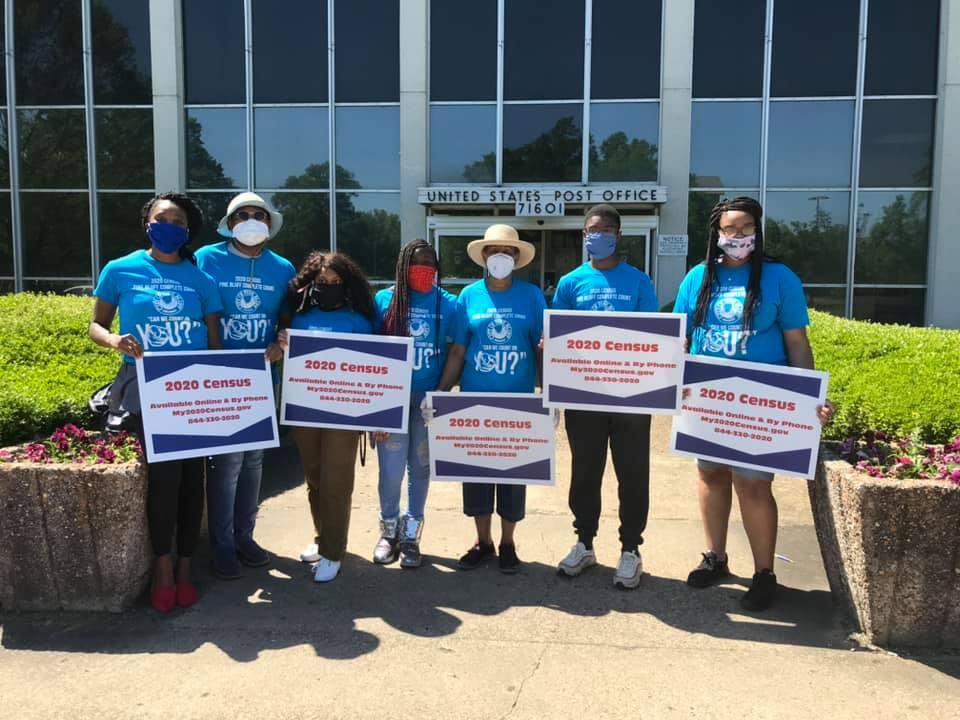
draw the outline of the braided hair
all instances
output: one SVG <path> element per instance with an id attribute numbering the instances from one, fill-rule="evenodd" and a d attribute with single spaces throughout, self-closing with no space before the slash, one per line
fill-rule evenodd
<path id="1" fill-rule="evenodd" d="M 394 292 L 384 316 L 384 334 L 405 337 L 409 335 L 410 302 L 409 271 L 414 257 L 418 252 L 427 256 L 434 268 L 439 271 L 438 257 L 433 246 L 423 239 L 416 239 L 403 246 L 397 259 Z M 439 355 L 439 336 L 441 312 L 441 291 L 438 274 L 438 282 L 434 288 L 435 300 L 434 345 L 435 354 Z"/>
<path id="2" fill-rule="evenodd" d="M 745 334 L 751 327 L 753 314 L 760 299 L 760 281 L 763 262 L 777 262 L 764 254 L 764 243 L 762 221 L 763 210 L 760 204 L 753 198 L 740 196 L 731 200 L 721 200 L 710 213 L 709 236 L 706 253 L 704 278 L 699 292 L 693 317 L 693 326 L 698 327 L 704 325 L 707 319 L 710 300 L 717 279 L 716 268 L 725 256 L 718 246 L 720 222 L 723 214 L 729 211 L 740 211 L 748 213 L 753 218 L 756 229 L 755 247 L 750 257 L 750 275 L 747 288 L 741 326 Z"/>
<path id="3" fill-rule="evenodd" d="M 370 284 L 365 274 L 358 264 L 346 254 L 339 252 L 314 251 L 305 260 L 301 268 L 289 285 L 287 302 L 289 307 L 298 312 L 304 311 L 307 291 L 321 272 L 327 267 L 338 275 L 344 287 L 346 305 L 350 308 L 373 322 L 375 318 L 373 298 Z"/>
<path id="4" fill-rule="evenodd" d="M 199 235 L 203 225 L 203 216 L 201 211 L 194 201 L 186 194 L 174 192 L 163 192 L 156 195 L 147 201 L 141 209 L 140 216 L 141 227 L 145 229 L 148 224 L 148 219 L 156 203 L 163 200 L 171 202 L 183 211 L 187 218 L 188 242 L 179 249 L 179 256 L 196 265 L 196 261 L 193 251 L 188 247 L 189 243 Z"/>

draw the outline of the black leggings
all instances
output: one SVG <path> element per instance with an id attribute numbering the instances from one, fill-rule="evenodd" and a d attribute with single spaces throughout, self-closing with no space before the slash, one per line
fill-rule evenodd
<path id="1" fill-rule="evenodd" d="M 148 485 L 147 514 L 151 543 L 156 556 L 171 554 L 173 534 L 176 529 L 176 546 L 178 555 L 183 558 L 191 557 L 197 545 L 200 532 L 204 502 L 204 458 L 148 463 L 147 468 Z"/>

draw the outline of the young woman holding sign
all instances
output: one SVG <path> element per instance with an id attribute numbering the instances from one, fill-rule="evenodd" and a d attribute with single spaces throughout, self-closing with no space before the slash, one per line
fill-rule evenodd
<path id="1" fill-rule="evenodd" d="M 185 195 L 165 192 L 152 198 L 143 208 L 139 222 L 151 245 L 110 262 L 103 268 L 93 293 L 96 300 L 89 335 L 96 344 L 122 353 L 124 362 L 110 390 L 110 416 L 123 418 L 123 428 L 137 433 L 143 445 L 144 439 L 135 361 L 146 351 L 175 351 L 216 349 L 220 347 L 218 315 L 222 308 L 215 282 L 198 267 L 188 246 L 202 226 L 201 210 Z M 203 509 L 203 458 L 147 463 L 147 519 L 155 560 L 151 598 L 153 607 L 164 614 L 177 605 L 188 607 L 197 601 L 197 592 L 192 582 L 190 560 L 198 541 Z M 175 568 L 172 556 L 172 538 L 176 529 L 178 560 Z M 111 325 L 119 310 L 120 334 L 111 332 Z"/>
<path id="2" fill-rule="evenodd" d="M 806 332 L 809 321 L 801 280 L 788 267 L 764 254 L 762 208 L 757 201 L 747 196 L 717 203 L 710 216 L 710 234 L 705 261 L 689 271 L 678 291 L 674 311 L 688 315 L 689 353 L 810 369 L 815 363 Z M 708 549 L 699 565 L 689 574 L 687 582 L 692 587 L 705 588 L 729 576 L 726 542 L 733 489 L 738 497 L 743 523 L 751 546 L 755 570 L 750 588 L 739 602 L 745 610 L 760 611 L 773 604 L 778 586 L 773 569 L 777 532 L 778 512 L 772 489 L 773 474 L 745 468 L 700 460 L 698 496 Z M 817 409 L 820 422 L 826 425 L 834 411 L 829 403 Z"/>
<path id="3" fill-rule="evenodd" d="M 299 555 L 303 562 L 315 563 L 313 577 L 316 582 L 328 582 L 337 578 L 346 549 L 357 452 L 360 436 L 358 431 L 308 427 L 293 427 L 292 431 L 303 465 L 311 513 L 315 529 L 315 540 Z M 288 305 L 293 311 L 290 329 L 369 334 L 373 332 L 374 308 L 371 289 L 365 274 L 353 260 L 343 253 L 314 252 L 308 257 L 290 285 Z M 278 342 L 284 347 L 287 342 L 286 333 L 279 333 Z"/>
<path id="4" fill-rule="evenodd" d="M 377 445 L 379 466 L 380 538 L 374 551 L 374 563 L 388 564 L 400 558 L 401 567 L 414 568 L 423 564 L 419 546 L 430 477 L 427 430 L 420 408 L 426 393 L 437 389 L 452 332 L 456 309 L 456 298 L 437 285 L 438 261 L 434 248 L 424 240 L 414 240 L 403 247 L 397 260 L 395 285 L 376 294 L 377 330 L 384 334 L 414 338 L 414 358 L 407 434 L 372 433 Z M 407 514 L 399 516 L 401 488 L 405 467 L 408 475 Z"/>

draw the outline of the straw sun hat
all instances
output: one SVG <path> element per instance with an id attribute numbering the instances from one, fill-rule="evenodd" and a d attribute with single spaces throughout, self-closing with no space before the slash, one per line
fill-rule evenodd
<path id="1" fill-rule="evenodd" d="M 527 241 L 520 240 L 516 229 L 508 225 L 502 224 L 495 224 L 487 228 L 482 239 L 472 240 L 467 247 L 467 252 L 470 258 L 481 267 L 485 266 L 483 251 L 486 246 L 507 246 L 517 248 L 519 253 L 515 263 L 515 269 L 523 268 L 535 258 L 535 246 Z"/>

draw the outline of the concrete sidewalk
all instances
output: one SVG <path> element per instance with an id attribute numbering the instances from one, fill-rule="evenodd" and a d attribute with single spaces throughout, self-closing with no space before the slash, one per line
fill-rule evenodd
<path id="1" fill-rule="evenodd" d="M 358 474 L 349 550 L 340 579 L 324 587 L 310 582 L 309 568 L 294 559 L 312 534 L 300 469 L 292 447 L 271 451 L 258 530 L 259 541 L 278 555 L 271 569 L 249 570 L 240 581 L 220 582 L 206 574 L 206 550 L 198 559 L 199 606 L 161 619 L 144 604 L 123 615 L 0 615 L 0 718 L 388 718 L 729 718 L 960 718 L 960 656 L 939 653 L 905 656 L 857 649 L 831 603 L 813 530 L 805 482 L 777 480 L 781 516 L 778 552 L 792 560 L 776 568 L 783 590 L 776 607 L 761 615 L 744 615 L 737 604 L 752 571 L 748 547 L 736 515 L 731 530 L 731 568 L 741 576 L 720 587 L 694 592 L 683 583 L 704 545 L 696 508 L 694 464 L 666 453 L 669 421 L 654 420 L 651 517 L 642 551 L 647 574 L 636 592 L 616 591 L 610 579 L 618 556 L 616 483 L 608 464 L 601 532 L 596 545 L 601 566 L 572 581 L 556 577 L 555 566 L 574 540 L 566 503 L 570 454 L 559 432 L 559 487 L 530 489 L 527 518 L 518 529 L 518 551 L 525 564 L 518 576 L 502 576 L 494 566 L 468 573 L 455 570 L 455 559 L 474 541 L 472 523 L 461 515 L 459 485 L 433 484 L 423 542 L 429 563 L 415 572 L 374 566 L 369 560 L 377 537 L 376 459 L 373 453 Z"/>

